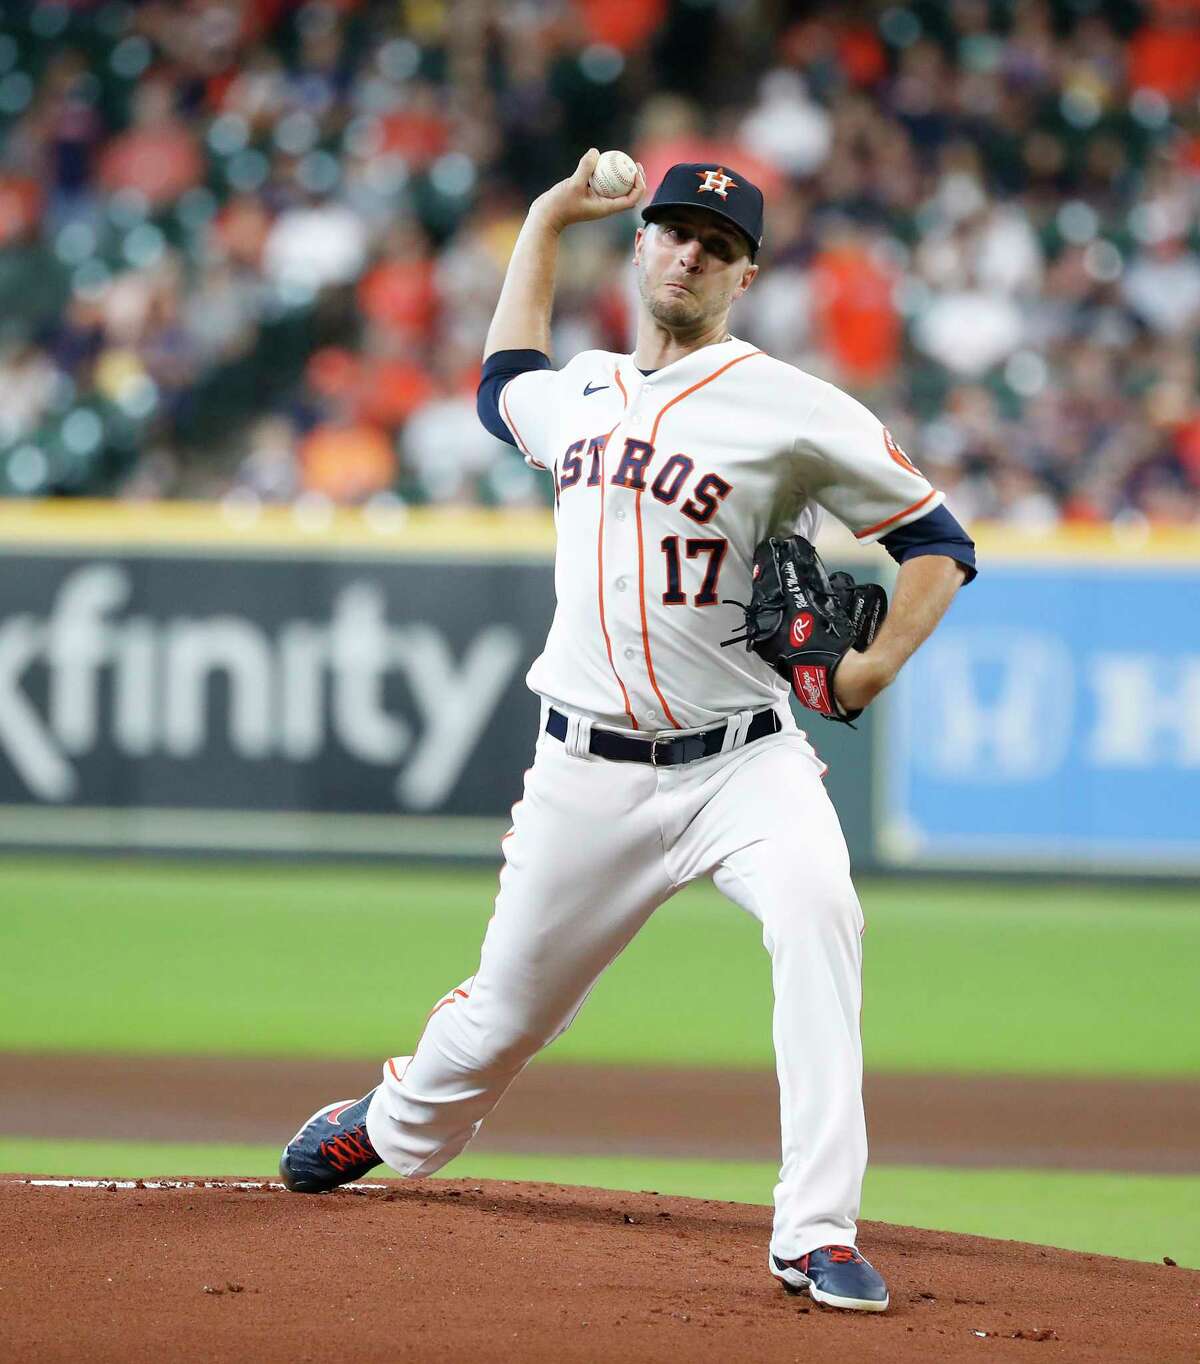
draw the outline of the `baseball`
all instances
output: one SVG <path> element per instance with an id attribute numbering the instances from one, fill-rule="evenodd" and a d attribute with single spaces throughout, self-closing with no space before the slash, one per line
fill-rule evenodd
<path id="1" fill-rule="evenodd" d="M 637 169 L 635 162 L 624 151 L 611 150 L 601 153 L 588 185 L 597 195 L 607 198 L 617 198 L 629 193 L 636 181 Z"/>

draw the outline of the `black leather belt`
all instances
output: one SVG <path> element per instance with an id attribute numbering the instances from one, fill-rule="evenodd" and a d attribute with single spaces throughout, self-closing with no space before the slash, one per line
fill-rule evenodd
<path id="1" fill-rule="evenodd" d="M 657 766 L 679 765 L 720 753 L 729 723 L 723 723 L 697 733 L 667 739 L 643 740 L 593 728 L 590 735 L 589 750 L 592 754 L 610 760 L 646 763 Z M 776 711 L 767 709 L 753 715 L 745 737 L 745 744 L 781 731 L 782 725 Z M 547 733 L 560 741 L 565 739 L 568 727 L 567 717 L 551 707 L 545 727 Z"/>

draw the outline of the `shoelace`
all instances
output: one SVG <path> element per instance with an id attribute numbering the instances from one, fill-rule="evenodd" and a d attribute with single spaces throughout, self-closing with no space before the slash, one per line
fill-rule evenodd
<path id="1" fill-rule="evenodd" d="M 819 1248 L 821 1252 L 825 1253 L 833 1263 L 841 1264 L 852 1263 L 866 1263 L 853 1246 L 830 1245 Z M 810 1265 L 812 1254 L 817 1252 L 810 1252 L 797 1260 L 782 1262 L 797 1267 L 801 1273 L 807 1273 Z"/>
<path id="2" fill-rule="evenodd" d="M 319 1148 L 321 1154 L 339 1173 L 356 1164 L 369 1163 L 378 1163 L 378 1157 L 366 1134 L 365 1123 L 335 1137 L 322 1141 Z"/>

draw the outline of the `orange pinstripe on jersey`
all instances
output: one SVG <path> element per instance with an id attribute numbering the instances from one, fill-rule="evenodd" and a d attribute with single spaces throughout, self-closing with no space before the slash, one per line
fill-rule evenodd
<path id="1" fill-rule="evenodd" d="M 641 505 L 644 488 L 635 493 L 635 509 L 638 550 L 638 577 L 643 646 L 648 676 L 652 688 L 663 708 L 665 717 L 672 728 L 680 728 L 666 700 L 657 684 L 650 646 L 644 582 L 644 553 Z M 720 376 L 733 366 L 764 352 L 756 350 L 731 360 L 708 376 L 686 389 L 666 403 L 657 414 L 649 438 L 650 445 L 655 447 L 660 421 L 670 408 Z"/>
<path id="2" fill-rule="evenodd" d="M 937 489 L 932 489 L 929 493 L 917 502 L 876 524 L 855 532 L 855 537 L 860 539 L 885 528 L 917 511 L 937 495 Z"/>
<path id="3" fill-rule="evenodd" d="M 523 455 L 532 457 L 529 450 L 510 416 L 506 397 L 507 383 L 500 396 L 504 419 L 512 432 Z"/>
<path id="4" fill-rule="evenodd" d="M 600 455 L 601 460 L 599 509 L 599 523 L 597 544 L 598 564 L 598 597 L 601 628 L 610 666 L 621 690 L 625 712 L 633 729 L 640 728 L 633 714 L 627 689 L 615 666 L 610 638 L 606 623 L 603 586 L 604 580 L 603 538 L 606 489 L 605 478 L 605 459 L 608 441 L 615 427 L 606 436 Z M 624 408 L 628 407 L 628 395 L 618 370 L 614 370 L 614 376 L 623 399 Z"/>
<path id="5" fill-rule="evenodd" d="M 711 374 L 677 395 L 665 404 L 656 416 L 650 437 L 650 444 L 654 446 L 656 442 L 657 430 L 662 418 L 669 409 L 689 396 L 697 390 L 719 377 L 729 369 L 745 360 L 764 353 L 760 350 L 756 350 L 731 360 Z"/>

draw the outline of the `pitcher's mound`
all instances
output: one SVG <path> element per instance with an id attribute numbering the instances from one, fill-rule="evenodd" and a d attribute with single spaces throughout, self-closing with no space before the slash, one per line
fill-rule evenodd
<path id="1" fill-rule="evenodd" d="M 862 1226 L 861 1246 L 889 1281 L 893 1305 L 885 1315 L 830 1311 L 785 1293 L 765 1268 L 770 1212 L 762 1207 L 550 1185 L 470 1181 L 379 1184 L 322 1197 L 297 1196 L 255 1181 L 154 1185 L 48 1185 L 14 1177 L 0 1182 L 0 1331 L 6 1358 L 23 1360 L 424 1361 L 656 1361 L 939 1360 L 1180 1361 L 1200 1358 L 1200 1272 L 871 1222 Z"/>

